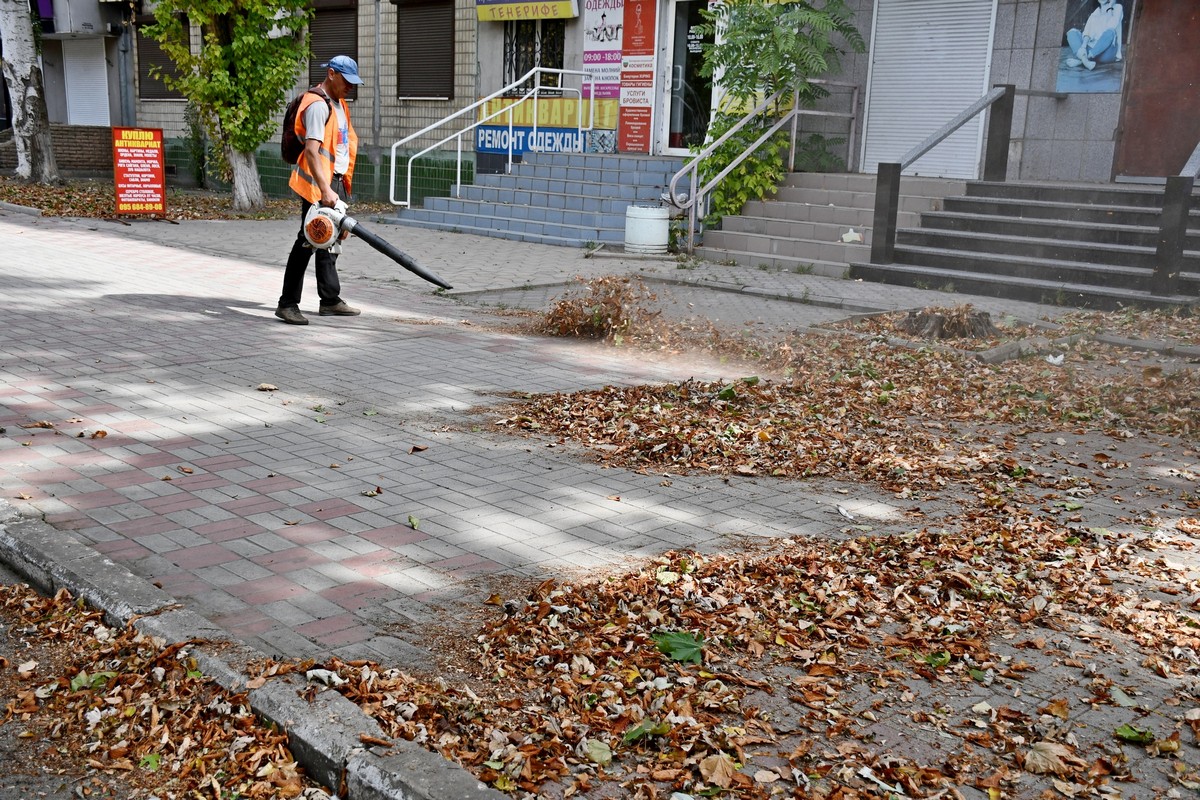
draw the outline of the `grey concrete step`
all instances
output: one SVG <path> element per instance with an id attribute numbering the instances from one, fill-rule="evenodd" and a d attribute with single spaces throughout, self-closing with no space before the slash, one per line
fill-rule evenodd
<path id="1" fill-rule="evenodd" d="M 1114 265 L 1150 269 L 1154 268 L 1158 260 L 1155 247 L 1075 240 L 1066 235 L 1051 238 L 1004 234 L 992 231 L 982 232 L 923 228 L 897 230 L 897 246 L 994 255 L 1023 259 L 1027 258 Z M 1185 254 L 1186 269 L 1200 269 L 1200 253 L 1193 252 Z"/>
<path id="2" fill-rule="evenodd" d="M 705 247 L 711 249 L 737 251 L 746 253 L 795 258 L 804 261 L 817 261 L 847 263 L 851 261 L 869 258 L 870 249 L 868 245 L 820 241 L 808 239 L 798 239 L 747 232 L 739 232 L 724 230 L 711 230 L 704 233 Z"/>
<path id="3" fill-rule="evenodd" d="M 897 244 L 895 251 L 895 266 L 899 268 L 908 265 L 934 268 L 950 272 L 976 272 L 995 276 L 999 279 L 1036 280 L 1077 284 L 1086 284 L 1118 290 L 1137 290 L 1146 285 L 1154 271 L 1150 268 L 1033 257 L 962 250 L 904 245 Z M 1179 292 L 1196 296 L 1200 293 L 1200 276 L 1195 273 L 1182 273 Z"/>
<path id="4" fill-rule="evenodd" d="M 742 214 L 749 217 L 770 218 L 801 222 L 827 223 L 860 229 L 871 225 L 873 221 L 873 208 L 852 208 L 844 206 L 822 205 L 806 203 L 766 200 L 764 201 L 749 201 L 742 210 Z M 919 223 L 919 215 L 909 212 L 899 216 L 898 219 L 903 219 L 905 225 L 914 226 Z M 723 225 L 734 217 L 727 217 L 722 221 Z"/>
<path id="5" fill-rule="evenodd" d="M 1042 238 L 1058 236 L 1078 241 L 1149 247 L 1156 247 L 1159 234 L 1158 226 L 1120 224 L 1114 223 L 1102 225 L 1082 221 L 944 211 L 924 213 L 920 218 L 920 227 L 927 228 L 995 233 L 1005 235 L 1020 235 Z M 1188 232 L 1186 249 L 1200 250 L 1200 229 Z M 915 227 L 904 222 L 901 227 Z"/>
<path id="6" fill-rule="evenodd" d="M 625 243 L 625 218 L 578 217 L 565 219 L 561 222 L 529 220 L 514 216 L 497 215 L 498 208 L 480 204 L 475 210 L 445 211 L 433 209 L 407 209 L 385 220 L 388 224 L 405 225 L 409 224 L 446 230 L 470 231 L 504 238 L 518 238 L 523 241 L 542 241 L 580 245 L 591 242 Z"/>
<path id="7" fill-rule="evenodd" d="M 720 231 L 727 232 L 757 234 L 784 238 L 810 240 L 823 243 L 840 243 L 844 234 L 853 231 L 863 236 L 863 243 L 870 243 L 870 227 L 843 224 L 839 222 L 817 222 L 802 220 L 783 219 L 772 216 L 760 216 L 740 215 L 733 217 L 727 217 L 722 220 Z"/>
<path id="8" fill-rule="evenodd" d="M 800 173 L 788 173 L 781 185 L 800 188 L 840 190 L 860 193 L 864 192 L 874 194 L 876 187 L 876 176 L 871 174 L 855 173 Z M 902 193 L 909 196 L 942 197 L 965 193 L 967 182 L 963 180 L 915 177 L 904 176 L 901 185 Z"/>
<path id="9" fill-rule="evenodd" d="M 1180 309 L 1195 303 L 1195 296 L 1180 295 L 1162 296 L 1139 290 L 1115 289 L 1110 287 L 1034 278 L 1022 278 L 971 271 L 943 269 L 915 264 L 876 265 L 857 262 L 850 264 L 850 277 L 889 284 L 972 294 L 1004 297 L 1048 304 L 1069 305 L 1113 310 L 1133 306 Z"/>
<path id="10" fill-rule="evenodd" d="M 812 205 L 827 205 L 874 210 L 875 196 L 873 191 L 867 192 L 844 190 L 802 188 L 798 187 L 781 186 L 771 199 L 782 202 L 804 203 Z M 901 194 L 898 207 L 902 211 L 918 213 L 931 210 L 941 210 L 943 201 L 941 197 L 915 196 Z"/>
<path id="11" fill-rule="evenodd" d="M 639 183 L 632 179 L 622 183 L 612 183 L 555 179 L 510 175 L 479 175 L 473 185 L 499 188 L 511 191 L 524 191 L 596 197 L 619 197 L 630 200 L 659 200 L 664 190 L 664 185 L 655 182 Z M 468 188 L 464 184 L 463 191 Z"/>
<path id="12" fill-rule="evenodd" d="M 1083 205 L 1073 202 L 1003 198 L 963 197 L 947 197 L 941 210 L 962 213 L 1057 220 L 1086 223 L 1127 225 L 1158 228 L 1161 211 L 1156 208 L 1135 206 Z M 1200 208 L 1192 211 L 1190 227 L 1200 229 Z"/>
<path id="13" fill-rule="evenodd" d="M 581 195 L 517 189 L 495 186 L 474 186 L 462 186 L 461 197 L 440 198 L 427 200 L 426 207 L 442 207 L 444 203 L 456 200 L 517 205 L 553 210 L 590 213 L 623 213 L 633 203 L 659 203 L 658 197 L 638 197 L 638 191 L 621 191 L 619 187 L 614 187 L 614 196 Z"/>
<path id="14" fill-rule="evenodd" d="M 971 181 L 967 187 L 967 196 L 1067 203 L 1078 205 L 1099 206 L 1107 205 L 1162 209 L 1162 187 L 1135 186 L 1107 184 L 1058 184 L 1015 182 Z M 900 190 L 905 191 L 903 179 Z"/>
<path id="15" fill-rule="evenodd" d="M 755 267 L 767 272 L 780 271 L 802 274 L 812 274 L 828 277 L 842 278 L 847 276 L 849 265 L 841 261 L 833 262 L 783 255 L 770 255 L 759 253 L 700 246 L 694 251 L 697 257 L 716 263 L 741 265 Z"/>

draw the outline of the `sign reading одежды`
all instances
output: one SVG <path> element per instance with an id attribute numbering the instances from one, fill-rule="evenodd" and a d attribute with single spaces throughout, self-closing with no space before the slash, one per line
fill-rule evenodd
<path id="1" fill-rule="evenodd" d="M 113 127 L 113 153 L 116 214 L 166 214 L 164 153 L 162 129 L 131 128 Z"/>

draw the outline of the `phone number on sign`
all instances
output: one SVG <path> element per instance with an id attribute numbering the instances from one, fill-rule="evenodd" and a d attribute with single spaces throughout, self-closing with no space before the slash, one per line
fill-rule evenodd
<path id="1" fill-rule="evenodd" d="M 118 211 L 161 211 L 165 208 L 162 203 L 125 203 L 118 205 Z"/>

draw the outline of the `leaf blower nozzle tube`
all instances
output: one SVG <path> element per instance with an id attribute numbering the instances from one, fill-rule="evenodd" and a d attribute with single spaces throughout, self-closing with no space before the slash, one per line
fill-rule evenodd
<path id="1" fill-rule="evenodd" d="M 337 247 L 339 235 L 343 231 L 353 234 L 381 253 L 387 256 L 417 276 L 444 289 L 454 288 L 443 279 L 420 265 L 408 255 L 377 235 L 363 227 L 358 221 L 346 214 L 347 205 L 340 200 L 335 206 L 331 207 L 314 204 L 306 216 L 304 230 L 307 239 L 314 248 L 330 250 Z"/>

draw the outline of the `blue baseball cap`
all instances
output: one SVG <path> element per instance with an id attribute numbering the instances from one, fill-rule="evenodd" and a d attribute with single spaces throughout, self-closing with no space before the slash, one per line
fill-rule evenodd
<path id="1" fill-rule="evenodd" d="M 363 80 L 360 78 L 356 61 L 351 57 L 340 54 L 321 66 L 332 68 L 343 76 L 349 83 L 357 85 L 363 84 Z"/>

